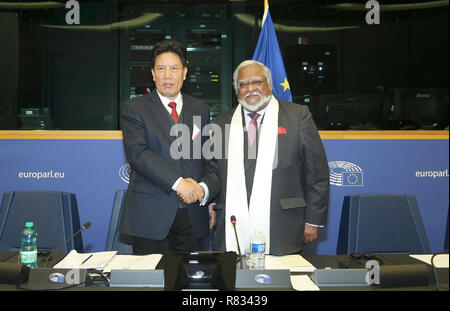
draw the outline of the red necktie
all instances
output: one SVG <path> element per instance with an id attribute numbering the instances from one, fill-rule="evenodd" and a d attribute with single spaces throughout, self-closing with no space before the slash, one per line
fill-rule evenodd
<path id="1" fill-rule="evenodd" d="M 251 113 L 247 114 L 249 115 L 251 119 L 247 129 L 248 133 L 248 137 L 250 146 L 252 146 L 257 135 L 257 131 L 258 127 L 257 120 L 260 115 L 257 113 Z"/>
<path id="2" fill-rule="evenodd" d="M 175 122 L 177 122 L 178 118 L 179 117 L 177 112 L 176 109 L 176 104 L 175 102 L 171 102 L 167 105 L 171 108 L 172 108 L 171 116 L 172 116 Z"/>

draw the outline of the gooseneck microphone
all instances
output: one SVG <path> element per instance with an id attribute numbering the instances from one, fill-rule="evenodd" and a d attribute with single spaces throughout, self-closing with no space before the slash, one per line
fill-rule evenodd
<path id="1" fill-rule="evenodd" d="M 240 268 L 242 271 L 243 267 L 243 262 L 241 253 L 240 246 L 237 233 L 236 226 L 236 218 L 233 214 L 230 218 L 232 225 L 234 229 L 236 241 L 239 255 L 240 264 Z"/>
<path id="2" fill-rule="evenodd" d="M 44 265 L 44 267 L 47 267 L 48 262 L 51 257 L 52 257 L 54 253 L 68 242 L 70 241 L 74 238 L 84 230 L 88 229 L 91 225 L 91 223 L 92 222 L 88 221 L 76 232 L 63 242 L 58 245 L 57 247 L 52 250 L 46 259 Z"/>

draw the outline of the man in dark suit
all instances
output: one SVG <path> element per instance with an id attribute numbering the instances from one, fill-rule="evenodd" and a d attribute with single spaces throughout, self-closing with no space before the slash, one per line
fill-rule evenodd
<path id="1" fill-rule="evenodd" d="M 261 63 L 254 61 L 245 61 L 238 66 L 233 76 L 235 88 L 239 103 L 237 107 L 218 117 L 215 123 L 221 128 L 213 135 L 223 135 L 217 142 L 222 141 L 222 150 L 226 150 L 227 157 L 212 160 L 208 163 L 216 173 L 205 177 L 203 181 L 208 185 L 210 197 L 215 197 L 216 207 L 216 231 L 212 249 L 221 250 L 236 251 L 235 237 L 230 221 L 230 216 L 235 215 L 237 219 L 236 225 L 242 252 L 248 251 L 251 238 L 255 231 L 260 231 L 266 239 L 266 253 L 281 255 L 299 253 L 305 245 L 317 239 L 318 228 L 326 225 L 329 196 L 329 171 L 325 152 L 317 129 L 307 106 L 277 100 L 272 94 L 271 71 Z M 229 135 L 224 135 L 228 126 Z"/>
<path id="2" fill-rule="evenodd" d="M 193 157 L 189 150 L 205 137 L 201 135 L 180 139 L 178 129 L 188 129 L 191 134 L 209 122 L 209 107 L 200 101 L 180 92 L 187 73 L 185 49 L 176 41 L 166 40 L 156 44 L 153 50 L 152 74 L 157 89 L 149 94 L 126 101 L 123 105 L 121 113 L 121 125 L 126 158 L 131 167 L 130 181 L 124 205 L 119 231 L 132 237 L 134 254 L 164 253 L 168 251 L 189 251 L 204 250 L 208 248 L 209 234 L 209 216 L 207 207 L 198 205 L 207 190 L 194 181 L 200 179 L 205 171 L 204 159 Z M 183 159 L 177 151 L 188 150 L 188 156 Z M 179 198 L 184 199 L 188 204 L 181 202 Z"/>

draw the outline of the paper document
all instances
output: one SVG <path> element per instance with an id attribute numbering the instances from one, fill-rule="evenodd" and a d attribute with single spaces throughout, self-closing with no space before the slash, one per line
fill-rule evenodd
<path id="1" fill-rule="evenodd" d="M 162 256 L 162 254 L 152 254 L 150 255 L 141 255 L 143 256 L 135 255 L 116 255 L 103 270 L 103 272 L 111 272 L 111 270 L 154 270 L 156 267 Z"/>
<path id="2" fill-rule="evenodd" d="M 291 283 L 293 288 L 298 291 L 320 291 L 319 287 L 312 281 L 308 275 L 291 275 Z"/>
<path id="3" fill-rule="evenodd" d="M 54 266 L 54 268 L 65 269 L 76 269 L 74 268 L 83 269 L 95 269 L 102 270 L 104 266 L 106 266 L 116 254 L 118 251 L 113 251 L 90 253 L 79 253 L 75 250 L 71 250 L 64 259 Z"/>
<path id="4" fill-rule="evenodd" d="M 313 272 L 315 269 L 315 267 L 300 255 L 296 255 L 278 256 L 267 255 L 265 258 L 265 269 L 288 269 L 292 272 Z"/>
<path id="5" fill-rule="evenodd" d="M 435 267 L 440 268 L 449 268 L 449 254 L 438 254 L 440 255 L 436 255 L 434 259 L 434 263 Z M 410 257 L 412 257 L 428 264 L 431 265 L 431 259 L 433 255 L 431 254 L 421 254 L 419 255 L 410 255 Z"/>

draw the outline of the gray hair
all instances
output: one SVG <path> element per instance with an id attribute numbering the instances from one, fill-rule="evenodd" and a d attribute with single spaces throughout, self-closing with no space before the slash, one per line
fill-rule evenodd
<path id="1" fill-rule="evenodd" d="M 239 75 L 240 70 L 248 66 L 254 65 L 258 65 L 262 67 L 264 72 L 264 74 L 268 84 L 270 85 L 271 89 L 273 89 L 272 80 L 272 76 L 270 70 L 263 63 L 253 60 L 246 60 L 244 61 L 238 65 L 233 74 L 233 84 L 236 94 L 238 93 L 239 89 L 239 84 L 237 80 Z"/>

